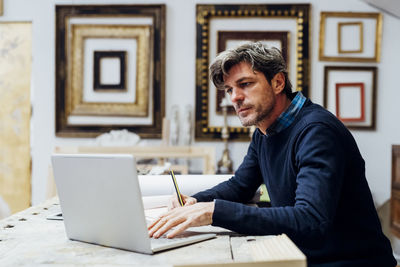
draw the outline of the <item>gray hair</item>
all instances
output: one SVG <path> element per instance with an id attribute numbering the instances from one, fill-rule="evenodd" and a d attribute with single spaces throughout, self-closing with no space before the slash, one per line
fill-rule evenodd
<path id="1" fill-rule="evenodd" d="M 228 74 L 228 73 L 233 66 L 242 62 L 248 62 L 252 67 L 253 71 L 257 71 L 262 72 L 271 85 L 271 81 L 276 74 L 282 72 L 285 78 L 285 86 L 283 91 L 289 98 L 292 92 L 292 86 L 287 73 L 286 64 L 279 49 L 272 47 L 270 48 L 264 45 L 260 42 L 250 42 L 231 49 L 227 50 L 218 54 L 214 61 L 210 66 L 210 78 L 214 84 L 219 89 L 223 89 L 224 84 L 223 77 Z"/>

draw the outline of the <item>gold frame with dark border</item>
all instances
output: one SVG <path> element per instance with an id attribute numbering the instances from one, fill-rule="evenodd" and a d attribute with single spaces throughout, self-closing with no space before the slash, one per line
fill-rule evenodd
<path id="1" fill-rule="evenodd" d="M 149 64 L 151 64 L 150 51 L 150 45 L 151 41 L 150 34 L 151 28 L 147 25 L 103 25 L 93 24 L 91 25 L 81 24 L 71 26 L 71 53 L 72 63 L 68 67 L 71 83 L 67 83 L 67 116 L 72 115 L 116 116 L 143 117 L 148 115 L 150 71 Z M 136 39 L 138 48 L 137 50 L 136 63 L 137 68 L 136 75 L 136 99 L 129 103 L 99 102 L 85 102 L 83 97 L 84 53 L 84 44 L 85 40 L 90 38 L 117 38 Z"/>
<path id="2" fill-rule="evenodd" d="M 364 41 L 363 34 L 363 23 L 361 22 L 339 22 L 338 25 L 338 47 L 338 52 L 339 54 L 350 53 L 362 53 L 363 51 L 363 45 Z M 355 25 L 359 26 L 360 30 L 359 31 L 359 41 L 360 45 L 359 49 L 355 50 L 343 50 L 342 47 L 342 37 L 341 35 L 342 31 L 342 27 L 346 26 L 350 26 L 348 25 Z"/>
<path id="3" fill-rule="evenodd" d="M 0 0 L 0 16 L 4 15 L 3 14 L 3 0 Z"/>
<path id="4" fill-rule="evenodd" d="M 353 62 L 379 62 L 380 60 L 381 49 L 382 29 L 382 13 L 352 12 L 321 12 L 320 22 L 319 43 L 319 60 L 324 61 L 339 61 L 346 62 L 344 61 Z M 325 29 L 326 17 L 353 18 L 361 18 L 370 19 L 372 18 L 376 20 L 376 25 L 374 49 L 374 57 L 369 57 L 341 56 L 328 56 L 324 55 L 325 37 L 326 34 Z M 364 41 L 368 41 L 364 37 Z"/>
<path id="5" fill-rule="evenodd" d="M 126 74 L 126 51 L 99 51 L 95 50 L 93 53 L 93 62 L 94 60 L 93 69 L 93 90 L 100 92 L 120 92 L 127 91 Z M 101 70 L 101 60 L 105 58 L 117 58 L 119 61 L 120 70 L 119 73 L 119 83 L 102 83 L 101 78 L 103 74 Z"/>
<path id="6" fill-rule="evenodd" d="M 153 5 L 56 5 L 56 12 L 56 105 L 55 128 L 56 136 L 61 137 L 94 137 L 102 133 L 114 130 L 126 129 L 138 134 L 143 138 L 160 138 L 162 130 L 162 119 L 165 114 L 165 8 L 165 4 Z M 66 113 L 66 91 L 69 74 L 67 67 L 67 63 L 72 60 L 68 54 L 67 43 L 68 39 L 66 35 L 68 31 L 66 21 L 71 18 L 76 17 L 94 18 L 99 17 L 144 17 L 152 17 L 153 23 L 153 37 L 151 45 L 153 53 L 151 82 L 153 87 L 153 116 L 151 125 L 77 125 L 72 125 L 68 124 Z"/>
<path id="7" fill-rule="evenodd" d="M 288 67 L 289 65 L 288 49 L 289 35 L 289 31 L 217 31 L 217 54 L 225 50 L 226 50 L 226 42 L 229 40 L 257 41 L 261 41 L 268 40 L 266 41 L 279 40 L 281 43 L 281 49 L 282 55 Z M 220 104 L 222 100 L 225 96 L 225 92 L 222 90 L 216 90 L 216 114 L 222 114 L 222 108 Z M 228 106 L 227 110 L 228 114 L 237 114 L 232 106 Z"/>
<path id="8" fill-rule="evenodd" d="M 230 4 L 226 5 L 198 4 L 196 8 L 197 49 L 196 50 L 196 117 L 195 136 L 196 140 L 202 141 L 209 140 L 220 141 L 222 127 L 212 127 L 208 125 L 208 107 L 209 83 L 208 79 L 209 51 L 209 40 L 210 20 L 213 18 L 249 18 L 253 17 L 264 18 L 292 18 L 296 20 L 297 26 L 297 33 L 294 41 L 296 45 L 296 56 L 290 55 L 296 65 L 296 81 L 292 81 L 296 90 L 301 91 L 306 97 L 309 94 L 310 44 L 309 36 L 310 32 L 310 4 L 290 4 L 238 5 Z M 236 140 L 249 141 L 249 128 L 245 127 L 229 127 L 230 137 L 231 140 Z"/>
<path id="9" fill-rule="evenodd" d="M 328 77 L 330 71 L 363 71 L 372 73 L 372 79 L 371 84 L 372 88 L 371 99 L 372 102 L 370 107 L 365 106 L 366 112 L 369 112 L 368 109 L 371 108 L 371 125 L 351 125 L 351 122 L 344 122 L 347 128 L 355 130 L 375 130 L 376 124 L 376 119 L 377 87 L 377 67 L 372 67 L 374 66 L 369 67 L 357 66 L 324 66 L 324 87 L 323 106 L 327 109 L 328 101 L 328 87 L 329 79 L 328 81 L 329 75 Z"/>

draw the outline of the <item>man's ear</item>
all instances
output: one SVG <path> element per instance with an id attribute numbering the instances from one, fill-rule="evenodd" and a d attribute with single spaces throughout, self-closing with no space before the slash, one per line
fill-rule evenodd
<path id="1" fill-rule="evenodd" d="M 276 74 L 271 81 L 271 85 L 273 90 L 276 95 L 280 94 L 283 90 L 285 86 L 285 77 L 283 73 L 281 72 L 280 72 Z"/>

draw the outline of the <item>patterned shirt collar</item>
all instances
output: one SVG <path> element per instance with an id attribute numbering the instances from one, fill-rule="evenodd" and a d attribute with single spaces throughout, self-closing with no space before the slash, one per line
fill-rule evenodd
<path id="1" fill-rule="evenodd" d="M 288 108 L 282 113 L 272 125 L 268 128 L 266 132 L 266 136 L 271 136 L 276 134 L 280 132 L 292 124 L 292 123 L 304 104 L 306 100 L 306 96 L 305 98 L 302 93 L 300 91 L 296 93 L 296 94 Z"/>

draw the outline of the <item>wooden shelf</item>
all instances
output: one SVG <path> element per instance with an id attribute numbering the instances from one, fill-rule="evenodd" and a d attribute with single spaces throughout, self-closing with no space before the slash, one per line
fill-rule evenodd
<path id="1" fill-rule="evenodd" d="M 57 153 L 127 153 L 134 154 L 137 159 L 140 158 L 162 159 L 171 158 L 203 158 L 203 174 L 215 174 L 215 147 L 209 146 L 150 146 L 125 146 L 121 147 L 91 146 L 76 146 L 74 147 L 56 147 L 54 151 Z"/>

